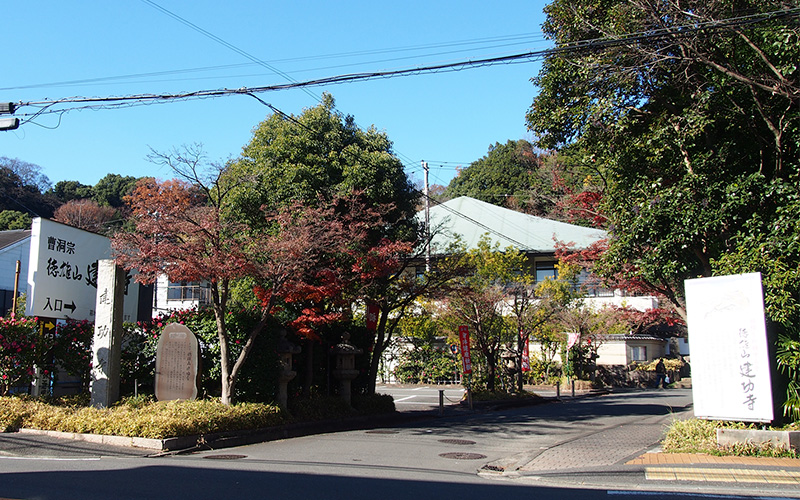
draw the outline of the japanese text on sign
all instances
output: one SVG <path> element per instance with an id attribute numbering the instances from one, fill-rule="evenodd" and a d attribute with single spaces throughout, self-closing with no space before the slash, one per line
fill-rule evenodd
<path id="1" fill-rule="evenodd" d="M 469 332 L 468 327 L 462 325 L 459 329 L 459 338 L 461 350 L 462 360 L 462 366 L 464 374 L 472 374 L 471 361 L 469 337 Z"/>
<path id="2" fill-rule="evenodd" d="M 75 254 L 75 243 L 71 241 L 66 240 L 52 236 L 47 236 L 47 244 L 48 250 L 68 254 Z"/>

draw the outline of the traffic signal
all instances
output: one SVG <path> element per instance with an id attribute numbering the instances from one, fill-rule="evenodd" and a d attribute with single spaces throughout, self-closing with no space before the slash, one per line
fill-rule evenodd
<path id="1" fill-rule="evenodd" d="M 0 118 L 0 130 L 13 130 L 18 128 L 20 123 L 20 119 L 11 117 L 13 118 Z M 13 114 L 17 108 L 13 102 L 8 102 L 6 103 L 0 103 L 0 115 L 7 114 Z"/>

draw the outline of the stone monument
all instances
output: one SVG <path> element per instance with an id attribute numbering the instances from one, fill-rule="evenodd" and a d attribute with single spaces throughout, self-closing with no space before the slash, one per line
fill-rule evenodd
<path id="1" fill-rule="evenodd" d="M 115 264 L 114 260 L 104 259 L 98 261 L 95 324 L 92 350 L 93 354 L 90 386 L 92 407 L 107 407 L 117 401 L 119 395 L 121 343 L 122 336 L 124 291 L 126 275 L 123 269 Z"/>
<path id="2" fill-rule="evenodd" d="M 157 344 L 155 380 L 155 396 L 159 401 L 172 400 L 190 400 L 197 398 L 197 378 L 199 371 L 199 347 L 197 339 L 191 330 L 184 325 L 177 323 L 171 323 L 165 327 Z"/>

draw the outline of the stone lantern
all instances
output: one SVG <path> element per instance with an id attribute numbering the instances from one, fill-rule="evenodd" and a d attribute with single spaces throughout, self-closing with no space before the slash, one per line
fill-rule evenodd
<path id="1" fill-rule="evenodd" d="M 286 408 L 288 397 L 288 382 L 295 378 L 296 372 L 292 370 L 293 362 L 293 355 L 301 352 L 301 347 L 289 342 L 286 338 L 287 333 L 286 330 L 281 330 L 279 339 L 277 345 L 277 352 L 279 356 L 281 366 L 279 374 L 279 382 L 278 403 L 282 408 Z"/>
<path id="2" fill-rule="evenodd" d="M 361 354 L 363 350 L 355 347 L 348 342 L 350 335 L 347 331 L 342 334 L 342 342 L 332 347 L 331 354 L 335 356 L 335 367 L 332 372 L 333 377 L 340 381 L 340 397 L 346 401 L 348 405 L 351 403 L 351 382 L 359 373 L 355 366 L 355 356 Z"/>
<path id="3" fill-rule="evenodd" d="M 518 361 L 519 360 L 517 351 L 510 349 L 504 349 L 500 356 L 502 361 L 502 367 L 504 375 L 509 379 L 509 387 L 511 388 L 515 387 L 514 380 L 516 375 L 520 369 Z"/>
<path id="4" fill-rule="evenodd" d="M 509 349 L 505 349 L 501 354 L 502 361 L 504 370 L 507 375 L 513 375 L 517 373 L 519 369 L 517 365 L 518 363 L 518 354 L 516 351 Z"/>

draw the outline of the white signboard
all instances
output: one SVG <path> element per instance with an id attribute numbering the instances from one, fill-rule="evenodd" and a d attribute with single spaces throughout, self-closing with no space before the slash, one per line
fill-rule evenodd
<path id="1" fill-rule="evenodd" d="M 45 219 L 35 217 L 32 227 L 26 308 L 26 315 L 59 318 L 94 320 L 97 290 L 97 261 L 101 259 L 109 259 L 111 255 L 110 240 L 103 236 Z M 128 278 L 124 303 L 124 321 L 135 321 L 138 303 L 138 284 Z"/>
<path id="2" fill-rule="evenodd" d="M 685 280 L 685 285 L 694 406 L 694 414 L 699 418 L 755 422 L 769 422 L 773 420 L 772 384 L 763 303 L 763 294 L 760 273 Z"/>

